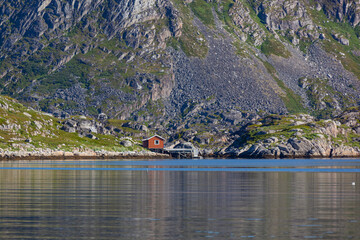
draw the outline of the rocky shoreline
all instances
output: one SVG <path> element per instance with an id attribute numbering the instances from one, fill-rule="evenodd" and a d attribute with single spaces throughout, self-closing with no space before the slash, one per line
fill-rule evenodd
<path id="1" fill-rule="evenodd" d="M 260 120 L 248 124 L 240 129 L 237 133 L 239 137 L 232 145 L 217 154 L 230 157 L 251 158 L 348 158 L 360 157 L 360 147 L 359 143 L 360 125 L 360 113 L 356 108 L 343 113 L 333 120 L 329 119 L 325 120 L 317 120 L 313 117 L 305 114 L 281 116 L 277 115 L 268 116 Z"/>
<path id="2" fill-rule="evenodd" d="M 303 158 L 307 159 L 332 158 L 360 158 L 360 149 L 346 146 L 334 146 L 328 145 L 326 146 L 321 143 L 316 143 L 309 141 L 305 139 L 297 140 L 292 139 L 289 143 L 285 145 L 281 144 L 274 147 L 268 150 L 263 144 L 256 144 L 248 146 L 245 148 L 223 154 L 220 156 L 228 158 L 237 158 L 260 159 L 299 159 Z"/>
<path id="3" fill-rule="evenodd" d="M 262 145 L 256 144 L 237 151 L 202 156 L 203 158 L 232 159 L 230 158 L 241 159 L 299 159 L 303 158 L 308 159 L 318 159 L 341 158 L 360 158 L 360 150 L 343 146 L 331 148 L 332 146 L 327 147 L 325 151 L 314 151 L 314 148 L 308 151 L 291 149 L 293 150 L 277 149 L 273 150 L 265 149 Z M 0 152 L 0 161 L 25 160 L 92 160 L 99 159 L 97 160 L 106 159 L 172 159 L 171 155 L 146 151 L 135 152 L 135 151 L 118 152 L 102 151 L 73 151 L 73 152 L 57 150 L 48 150 L 46 151 L 4 151 Z"/>
<path id="4" fill-rule="evenodd" d="M 148 159 L 162 159 L 171 158 L 171 156 L 167 154 L 157 153 L 146 151 L 135 152 L 135 151 L 118 152 L 102 151 L 73 151 L 73 152 L 57 150 L 46 150 L 44 151 L 6 151 L 0 152 L 0 161 L 15 160 L 62 160 L 85 159 L 141 159 L 145 158 Z"/>

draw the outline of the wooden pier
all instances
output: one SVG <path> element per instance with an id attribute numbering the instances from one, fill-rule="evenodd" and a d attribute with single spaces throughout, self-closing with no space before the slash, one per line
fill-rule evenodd
<path id="1" fill-rule="evenodd" d="M 199 152 L 197 148 L 166 148 L 165 147 L 164 152 L 170 154 L 172 157 L 177 158 L 199 158 Z"/>

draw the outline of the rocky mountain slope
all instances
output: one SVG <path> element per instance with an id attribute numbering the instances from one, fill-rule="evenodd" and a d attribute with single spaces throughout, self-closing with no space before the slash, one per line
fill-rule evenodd
<path id="1" fill-rule="evenodd" d="M 216 145 L 221 148 L 236 138 L 231 134 L 254 119 L 262 118 L 268 114 L 306 113 L 320 119 L 334 118 L 346 109 L 359 104 L 360 50 L 360 7 L 358 1 L 348 0 L 335 1 L 315 0 L 141 0 L 76 0 L 16 1 L 0 0 L 0 78 L 1 94 L 10 96 L 35 109 L 46 111 L 60 117 L 79 114 L 93 116 L 103 113 L 113 119 L 130 120 L 169 137 L 174 141 L 183 138 L 201 145 L 207 144 L 212 139 L 224 139 Z"/>

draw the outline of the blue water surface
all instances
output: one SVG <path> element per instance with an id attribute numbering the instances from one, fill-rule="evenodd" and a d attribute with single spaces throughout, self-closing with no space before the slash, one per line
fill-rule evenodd
<path id="1" fill-rule="evenodd" d="M 97 170 L 130 171 L 210 171 L 245 172 L 360 172 L 360 159 L 270 159 L 206 159 L 166 159 L 162 160 L 81 160 L 51 161 L 47 160 L 41 161 L 31 161 L 1 162 L 0 169 L 14 169 L 51 170 Z"/>

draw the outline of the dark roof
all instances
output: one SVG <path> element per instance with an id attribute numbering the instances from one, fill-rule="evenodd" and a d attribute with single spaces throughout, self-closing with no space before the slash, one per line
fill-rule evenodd
<path id="1" fill-rule="evenodd" d="M 157 137 L 165 141 L 165 138 L 162 137 L 156 134 L 148 138 L 142 140 L 142 141 L 146 141 L 151 139 L 155 137 Z"/>

